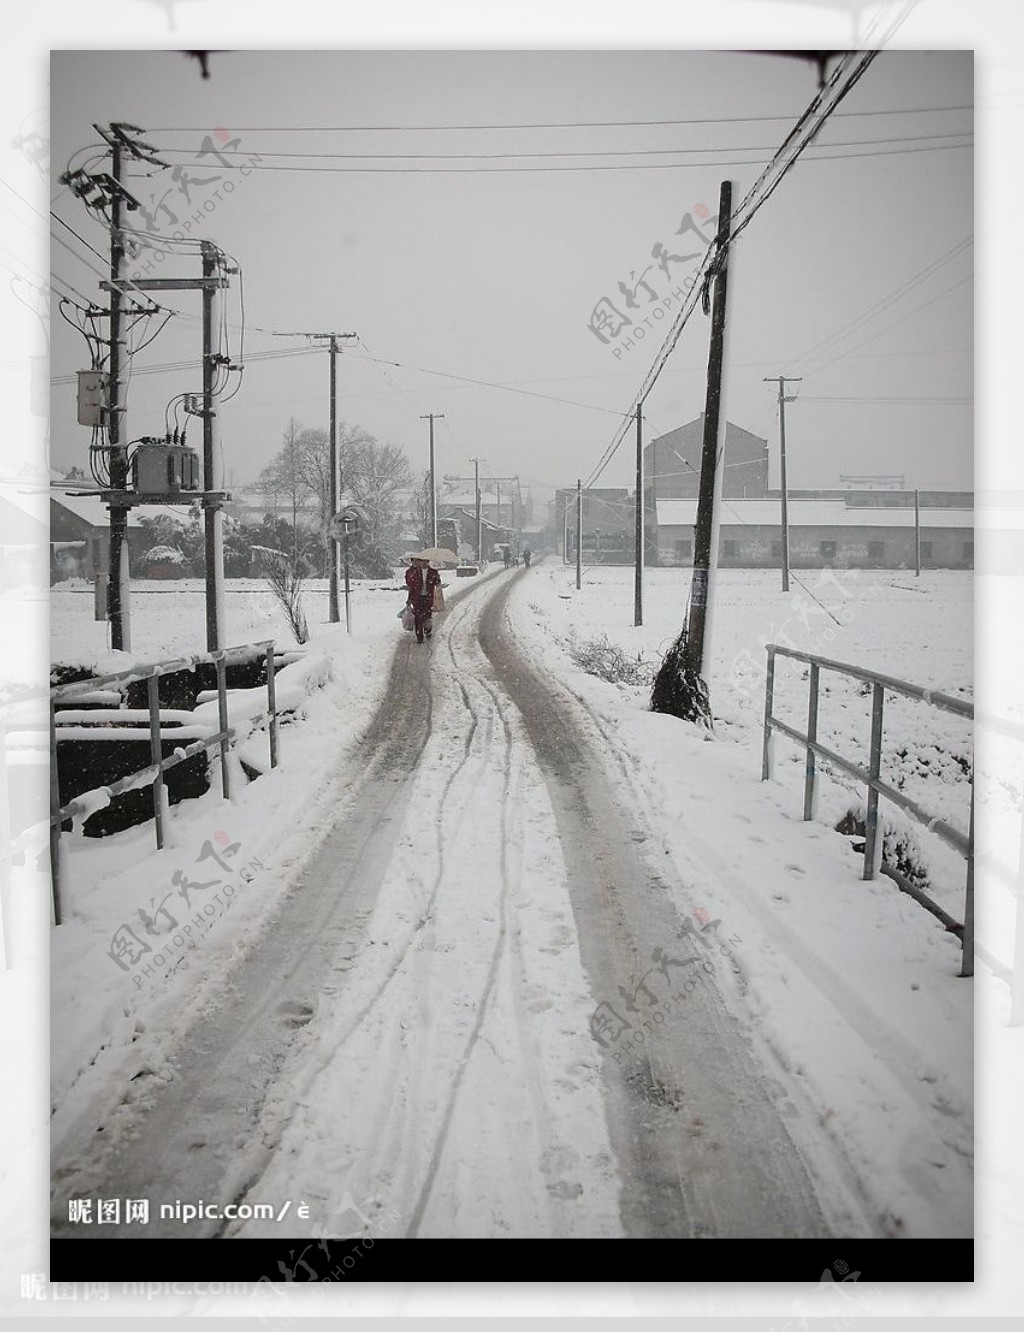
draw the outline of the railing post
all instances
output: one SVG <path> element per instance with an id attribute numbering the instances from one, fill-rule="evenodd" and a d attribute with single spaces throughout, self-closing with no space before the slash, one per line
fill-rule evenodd
<path id="1" fill-rule="evenodd" d="M 11 966 L 11 951 L 9 937 L 10 910 L 9 903 L 9 886 L 12 861 L 11 846 L 9 790 L 7 774 L 6 741 L 6 713 L 0 707 L 0 931 L 4 969 L 9 970 Z"/>
<path id="2" fill-rule="evenodd" d="M 218 700 L 218 728 L 221 734 L 220 746 L 223 799 L 230 800 L 230 779 L 228 761 L 229 757 L 228 716 L 226 694 L 226 664 L 223 649 L 219 649 L 214 655 L 216 673 Z"/>
<path id="3" fill-rule="evenodd" d="M 876 682 L 873 687 L 871 740 L 869 766 L 869 783 L 867 797 L 863 879 L 868 880 L 876 878 L 881 865 L 882 839 L 879 835 L 878 820 L 878 807 L 879 795 L 876 784 L 880 775 L 883 726 L 884 687 Z"/>
<path id="4" fill-rule="evenodd" d="M 61 880 L 62 858 L 59 779 L 58 779 L 55 713 L 54 703 L 51 696 L 49 707 L 50 741 L 50 861 L 54 922 L 55 926 L 61 925 Z"/>
<path id="5" fill-rule="evenodd" d="M 159 676 L 158 670 L 155 666 L 147 681 L 147 692 L 151 749 L 151 761 L 159 767 L 152 785 L 154 822 L 157 848 L 161 850 L 164 846 L 164 782 L 163 773 L 159 766 L 163 759 L 160 727 Z"/>
<path id="6" fill-rule="evenodd" d="M 972 774 L 971 783 L 971 800 L 969 824 L 967 865 L 962 943 L 962 964 L 960 973 L 961 977 L 972 977 L 974 973 L 974 783 Z M 1011 988 L 1011 1018 L 1013 1005 L 1013 996 Z"/>
<path id="7" fill-rule="evenodd" d="M 803 820 L 808 821 L 814 818 L 816 807 L 817 786 L 816 779 L 816 757 L 810 743 L 816 741 L 817 735 L 818 702 L 819 696 L 819 667 L 816 662 L 811 664 L 809 694 L 807 732 L 808 743 L 805 752 L 805 774 Z"/>
<path id="8" fill-rule="evenodd" d="M 762 761 L 762 781 L 769 780 L 772 774 L 772 762 L 773 736 L 771 723 L 773 706 L 774 686 L 775 652 L 774 645 L 768 643 L 766 647 L 767 657 L 766 682 Z"/>
<path id="9" fill-rule="evenodd" d="M 1022 785 L 1021 796 L 1021 807 L 1022 811 L 1019 841 L 1016 893 L 1016 909 L 1014 947 L 1012 956 L 1010 988 L 1011 992 L 1010 1015 L 1010 1026 L 1024 1026 L 1024 785 Z"/>
<path id="10" fill-rule="evenodd" d="M 274 644 L 270 643 L 266 652 L 266 666 L 269 722 L 268 726 L 270 753 L 270 765 L 273 770 L 277 765 L 278 734 L 277 729 L 275 670 L 274 655 Z"/>

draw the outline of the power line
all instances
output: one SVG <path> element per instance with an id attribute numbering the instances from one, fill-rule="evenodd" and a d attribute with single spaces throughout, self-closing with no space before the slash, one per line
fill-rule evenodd
<path id="1" fill-rule="evenodd" d="M 807 377 L 817 376 L 836 362 L 845 358 L 861 348 L 870 344 L 886 333 L 930 306 L 940 299 L 973 279 L 973 270 L 923 303 L 915 307 L 854 346 L 847 352 L 839 352 L 831 359 L 813 369 Z"/>
<path id="2" fill-rule="evenodd" d="M 356 359 L 366 360 L 382 365 L 405 369 L 466 383 L 473 385 L 537 398 L 558 403 L 593 410 L 617 416 L 621 414 L 613 409 L 519 388 L 513 386 L 435 370 L 417 366 L 411 366 L 398 362 L 367 355 L 357 355 Z"/>
<path id="3" fill-rule="evenodd" d="M 800 395 L 800 403 L 812 402 L 825 403 L 831 402 L 851 404 L 857 403 L 874 404 L 923 405 L 948 405 L 971 406 L 975 402 L 972 396 L 940 396 L 934 395 L 910 396 L 822 396 Z"/>
<path id="4" fill-rule="evenodd" d="M 791 112 L 769 115 L 636 120 L 513 123 L 476 125 L 460 124 L 432 125 L 400 125 L 290 126 L 234 127 L 232 133 L 314 133 L 476 131 L 516 129 L 546 129 L 672 126 L 783 121 L 789 119 Z M 974 111 L 972 104 L 949 106 L 902 108 L 842 112 L 843 117 L 857 117 L 938 113 L 943 112 Z M 147 132 L 151 134 L 183 132 L 209 133 L 209 125 L 197 126 L 151 127 Z"/>
<path id="5" fill-rule="evenodd" d="M 939 269 L 956 258 L 973 245 L 973 236 L 967 236 L 941 255 L 863 311 L 822 339 L 799 357 L 799 363 L 805 364 L 819 357 L 824 349 L 826 354 L 847 336 L 855 332 L 874 315 L 881 312 L 921 283 Z"/>
<path id="6" fill-rule="evenodd" d="M 774 152 L 774 145 L 717 145 L 709 146 L 633 149 L 624 149 L 494 152 L 349 152 L 237 150 L 218 150 L 218 156 L 289 158 L 344 160 L 406 160 L 410 159 L 451 160 L 511 160 L 545 158 L 616 157 L 642 157 L 687 154 L 720 154 L 751 151 Z M 973 130 L 843 141 L 820 146 L 830 148 L 860 147 L 881 144 L 910 144 L 941 139 L 973 137 Z M 195 156 L 195 147 L 174 147 L 160 146 L 160 155 L 177 154 Z"/>
<path id="7" fill-rule="evenodd" d="M 821 88 L 798 119 L 770 162 L 741 201 L 731 217 L 730 247 L 772 195 L 838 106 L 877 56 L 878 49 L 851 53 L 840 61 L 826 85 Z M 585 483 L 589 487 L 596 481 L 614 456 L 626 435 L 630 416 L 644 404 L 694 310 L 699 296 L 706 297 L 717 259 L 712 258 L 717 243 L 712 240 L 701 262 L 693 285 L 633 400 L 631 409 Z M 888 38 L 901 23 L 911 6 L 905 5 L 886 33 Z"/>
<path id="8" fill-rule="evenodd" d="M 614 171 L 679 170 L 704 165 L 698 162 L 644 163 L 532 166 L 494 166 L 464 167 L 435 166 L 419 167 L 373 167 L 355 166 L 343 167 L 278 165 L 262 163 L 226 164 L 225 169 L 240 171 L 244 169 L 249 173 L 262 171 L 295 172 L 314 174 L 497 174 Z M 971 144 L 943 144 L 901 149 L 887 149 L 846 153 L 818 153 L 803 160 L 809 162 L 884 157 L 973 147 Z M 722 166 L 732 167 L 764 164 L 764 158 L 723 161 Z M 687 150 L 663 150 L 669 152 Z"/>

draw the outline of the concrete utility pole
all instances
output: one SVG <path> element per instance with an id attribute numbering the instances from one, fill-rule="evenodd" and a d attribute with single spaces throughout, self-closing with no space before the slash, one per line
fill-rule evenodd
<path id="1" fill-rule="evenodd" d="M 643 625 L 643 580 L 645 531 L 644 526 L 643 465 L 642 419 L 642 403 L 638 403 L 636 414 L 636 487 L 635 510 L 635 571 L 634 604 L 634 627 Z"/>
<path id="2" fill-rule="evenodd" d="M 782 592 L 789 592 L 789 574 L 790 560 L 789 551 L 788 494 L 785 431 L 785 403 L 795 401 L 795 396 L 785 396 L 785 385 L 791 382 L 795 383 L 802 382 L 802 377 L 764 377 L 763 382 L 778 382 L 778 401 L 780 417 L 780 464 L 781 498 L 782 562 Z"/>
<path id="3" fill-rule="evenodd" d="M 479 459 L 474 457 L 475 512 L 477 537 L 476 543 L 477 549 L 477 562 L 479 567 L 483 560 L 482 539 L 482 502 L 479 477 Z"/>
<path id="4" fill-rule="evenodd" d="M 340 484 L 337 433 L 337 378 L 336 363 L 339 341 L 358 339 L 358 334 L 353 332 L 302 332 L 281 333 L 276 336 L 303 337 L 315 342 L 326 343 L 329 354 L 329 502 L 331 518 L 338 512 Z M 336 541 L 329 539 L 329 623 L 339 623 L 339 547 Z M 293 516 L 293 541 L 298 540 Z"/>
<path id="5" fill-rule="evenodd" d="M 578 478 L 576 506 L 577 511 L 576 534 L 576 586 L 577 590 L 581 589 L 582 583 L 582 527 L 583 505 L 582 482 Z"/>
<path id="6" fill-rule="evenodd" d="M 435 419 L 444 419 L 444 414 L 429 413 L 421 415 L 419 419 L 427 419 L 429 423 L 429 456 L 430 492 L 431 545 L 436 547 L 438 542 L 437 527 L 437 498 L 435 474 L 434 425 Z"/>
<path id="7" fill-rule="evenodd" d="M 223 498 L 211 499 L 211 493 L 222 490 L 223 469 L 222 451 L 219 445 L 219 423 L 217 418 L 215 387 L 221 359 L 215 345 L 215 337 L 219 329 L 219 288 L 215 285 L 220 264 L 219 255 L 214 246 L 204 240 L 202 246 L 203 419 L 204 531 L 207 649 L 213 652 L 223 647 L 224 605 L 223 548 Z"/>
<path id="8" fill-rule="evenodd" d="M 125 420 L 123 305 L 122 281 L 125 246 L 122 232 L 123 198 L 122 192 L 123 149 L 119 140 L 113 136 L 110 141 L 112 158 L 111 173 L 115 186 L 111 199 L 110 297 L 109 352 L 109 389 L 107 427 L 111 491 L 125 492 L 128 487 L 128 469 Z M 111 627 L 111 646 L 116 650 L 131 651 L 130 578 L 127 533 L 129 511 L 127 507 L 110 505 L 109 529 L 108 613 Z"/>
<path id="9" fill-rule="evenodd" d="M 921 546 L 920 523 L 920 506 L 919 489 L 915 488 L 914 495 L 915 529 L 915 575 L 919 578 L 921 570 Z"/>
<path id="10" fill-rule="evenodd" d="M 727 284 L 732 188 L 730 181 L 722 181 L 720 189 L 719 217 L 714 266 L 714 288 L 697 516 L 695 525 L 694 560 L 689 609 L 686 666 L 700 677 L 704 674 L 705 639 L 712 610 L 713 582 L 717 564 L 717 542 L 713 547 L 713 538 L 717 538 L 717 512 L 722 470 L 718 463 L 724 451 L 720 424 L 727 300 Z"/>
<path id="11" fill-rule="evenodd" d="M 238 271 L 224 266 L 222 253 L 210 242 L 202 242 L 202 276 L 198 278 L 157 278 L 132 281 L 135 291 L 159 292 L 200 290 L 203 294 L 202 335 L 203 407 L 200 414 L 203 420 L 204 451 L 202 504 L 204 512 L 204 534 L 207 647 L 212 652 L 222 646 L 223 613 L 222 508 L 227 493 L 217 488 L 223 470 L 217 433 L 215 384 L 218 367 L 227 361 L 215 350 L 214 338 L 220 323 L 213 295 L 228 284 L 228 274 Z M 113 502 L 126 506 L 132 502 L 126 488 L 127 474 L 125 470 L 125 488 L 111 487 Z M 123 548 L 124 592 L 127 588 L 127 546 L 126 542 Z M 118 283 L 112 281 L 99 284 L 113 295 Z"/>

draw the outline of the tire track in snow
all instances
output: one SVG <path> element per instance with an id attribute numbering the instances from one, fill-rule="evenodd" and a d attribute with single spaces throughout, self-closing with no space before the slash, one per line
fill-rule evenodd
<path id="1" fill-rule="evenodd" d="M 799 1112 L 767 1075 L 746 1037 L 710 982 L 691 993 L 682 1014 L 656 1028 L 624 1079 L 609 1051 L 604 1056 L 608 1121 L 620 1166 L 622 1222 L 633 1237 L 702 1234 L 762 1236 L 824 1236 L 838 1223 L 826 1221 L 806 1159 L 789 1131 L 788 1120 Z M 651 875 L 632 839 L 628 816 L 617 806 L 601 776 L 601 762 L 577 723 L 551 696 L 550 683 L 517 648 L 508 622 L 508 587 L 483 609 L 480 641 L 504 690 L 518 707 L 545 776 L 557 818 L 582 957 L 595 1000 L 610 994 L 644 967 L 652 944 L 670 949 L 679 936 L 679 917 L 661 878 Z M 848 1205 L 833 1207 L 829 1213 L 849 1215 Z"/>
<path id="2" fill-rule="evenodd" d="M 498 703 L 496 695 L 481 679 L 480 683 L 491 698 L 504 730 L 505 748 L 503 764 L 506 798 L 502 803 L 502 833 L 499 857 L 501 880 L 499 895 L 500 923 L 477 1011 L 477 1015 L 456 1072 L 428 1164 L 425 1178 L 411 1216 L 406 1234 L 408 1238 L 415 1238 L 420 1227 L 434 1187 L 464 1079 L 489 1011 L 489 1006 L 506 941 L 508 924 L 507 916 L 509 888 L 508 850 L 510 842 L 509 813 L 513 791 L 513 737 L 511 728 Z M 465 691 L 460 681 L 460 687 L 465 698 Z M 453 663 L 457 664 L 453 650 Z"/>

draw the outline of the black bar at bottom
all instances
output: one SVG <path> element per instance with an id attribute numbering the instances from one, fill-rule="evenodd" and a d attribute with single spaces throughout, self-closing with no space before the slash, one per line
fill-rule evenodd
<path id="1" fill-rule="evenodd" d="M 725 1239 L 716 1240 L 654 1239 L 631 1243 L 628 1253 L 611 1254 L 612 1240 L 503 1239 L 337 1240 L 280 1237 L 273 1239 L 105 1239 L 92 1231 L 85 1243 L 74 1237 L 50 1240 L 51 1281 L 107 1281 L 131 1290 L 150 1282 L 378 1282 L 420 1280 L 522 1281 L 529 1272 L 556 1272 L 558 1281 L 592 1281 L 599 1271 L 612 1279 L 690 1282 L 833 1282 L 853 1297 L 860 1287 L 885 1282 L 965 1283 L 974 1280 L 974 1240 L 969 1238 L 903 1239 Z M 553 1258 L 556 1267 L 534 1265 L 536 1260 Z M 594 1267 L 602 1251 L 609 1266 Z"/>

